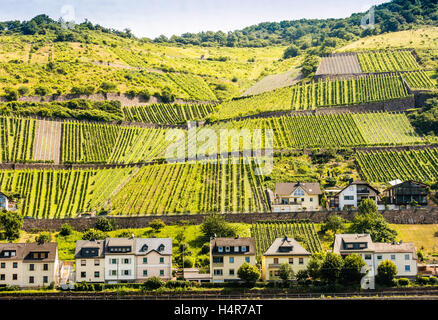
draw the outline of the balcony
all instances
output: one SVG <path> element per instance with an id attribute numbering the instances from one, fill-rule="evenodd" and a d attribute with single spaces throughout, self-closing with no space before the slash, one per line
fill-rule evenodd
<path id="1" fill-rule="evenodd" d="M 368 189 L 358 189 L 357 192 L 357 194 L 370 194 L 370 190 Z"/>
<path id="2" fill-rule="evenodd" d="M 280 264 L 278 263 L 274 263 L 272 264 L 268 264 L 268 268 L 271 269 L 273 269 L 280 268 Z"/>

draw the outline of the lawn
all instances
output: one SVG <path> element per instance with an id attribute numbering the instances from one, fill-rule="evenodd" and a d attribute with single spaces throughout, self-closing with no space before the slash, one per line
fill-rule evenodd
<path id="1" fill-rule="evenodd" d="M 390 226 L 398 232 L 398 238 L 405 242 L 414 242 L 415 246 L 417 250 L 422 250 L 424 254 L 431 258 L 431 254 L 438 254 L 438 224 L 418 225 L 409 225 L 391 224 Z"/>

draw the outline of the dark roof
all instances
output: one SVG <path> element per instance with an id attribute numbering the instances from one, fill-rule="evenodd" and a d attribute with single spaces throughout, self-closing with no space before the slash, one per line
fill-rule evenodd
<path id="1" fill-rule="evenodd" d="M 243 254 L 251 255 L 256 253 L 255 248 L 255 242 L 254 238 L 248 238 L 250 237 L 246 238 L 212 238 L 210 241 L 210 246 L 211 248 L 218 247 L 225 247 L 230 246 L 228 247 L 237 246 L 249 246 L 249 250 Z M 231 255 L 234 252 L 230 252 Z"/>
<path id="2" fill-rule="evenodd" d="M 402 182 L 398 184 L 392 186 L 386 189 L 385 191 L 393 189 L 398 187 L 404 184 L 409 183 L 417 184 L 427 188 L 431 187 L 430 186 L 424 183 L 413 180 L 409 180 Z"/>
<path id="3" fill-rule="evenodd" d="M 291 183 L 276 183 L 275 192 L 275 194 L 280 195 L 289 195 L 293 193 L 298 187 L 300 187 L 308 194 L 321 194 L 320 184 L 318 183 L 307 183 L 297 182 L 293 182 Z"/>
<path id="4" fill-rule="evenodd" d="M 83 257 L 82 254 L 82 248 L 97 248 L 99 249 L 98 256 L 91 257 L 94 258 L 103 258 L 104 256 L 104 248 L 105 240 L 90 240 L 92 241 L 86 240 L 77 240 L 76 243 L 75 255 L 75 259 L 84 258 L 91 258 L 89 257 Z"/>
<path id="5" fill-rule="evenodd" d="M 16 250 L 16 256 L 9 258 L 0 258 L 0 260 L 21 260 L 31 262 L 29 261 L 48 262 L 52 262 L 56 260 L 58 249 L 56 242 L 52 242 L 46 243 L 41 244 L 35 243 L 0 243 L 0 252 L 7 250 Z M 38 259 L 34 260 L 31 254 L 35 252 L 48 252 L 48 258 Z"/>
<path id="6" fill-rule="evenodd" d="M 366 182 L 361 180 L 356 180 L 354 181 L 345 187 L 340 191 L 336 194 L 336 196 L 343 192 L 346 189 L 351 185 L 365 185 L 376 192 L 378 194 L 380 194 L 380 192 L 369 184 L 369 183 Z"/>
<path id="7" fill-rule="evenodd" d="M 370 252 L 374 251 L 374 244 L 372 241 L 370 234 L 336 234 L 333 248 L 333 252 L 339 254 L 342 252 L 354 252 L 359 251 Z M 367 243 L 367 248 L 345 249 L 344 246 L 345 243 Z"/>

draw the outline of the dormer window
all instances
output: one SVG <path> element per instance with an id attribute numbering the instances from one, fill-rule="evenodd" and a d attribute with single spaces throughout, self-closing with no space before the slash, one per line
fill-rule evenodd
<path id="1" fill-rule="evenodd" d="M 9 257 L 9 251 L 5 251 L 4 253 L 4 257 Z"/>
<path id="2" fill-rule="evenodd" d="M 158 248 L 158 252 L 162 252 L 164 249 L 165 248 L 163 244 L 161 244 Z"/>
<path id="3" fill-rule="evenodd" d="M 12 251 L 10 252 L 11 256 L 12 257 L 16 256 L 16 251 Z"/>
<path id="4" fill-rule="evenodd" d="M 354 247 L 352 243 L 348 243 L 347 245 L 346 243 L 346 248 L 349 249 L 353 249 L 353 247 Z"/>
<path id="5" fill-rule="evenodd" d="M 144 244 L 141 249 L 141 252 L 146 252 L 148 249 L 148 245 L 146 244 Z"/>
<path id="6" fill-rule="evenodd" d="M 246 252 L 247 250 L 246 251 L 246 246 L 242 246 L 241 249 L 242 252 Z"/>
<path id="7" fill-rule="evenodd" d="M 234 248 L 234 252 L 239 252 L 239 246 L 235 246 Z"/>
<path id="8" fill-rule="evenodd" d="M 296 196 L 303 196 L 305 195 L 303 190 L 300 188 L 296 190 L 293 195 Z"/>
<path id="9" fill-rule="evenodd" d="M 219 246 L 221 247 L 218 247 L 218 252 L 223 252 L 223 247 Z"/>
<path id="10" fill-rule="evenodd" d="M 228 245 L 225 249 L 225 252 L 230 252 L 230 248 Z"/>

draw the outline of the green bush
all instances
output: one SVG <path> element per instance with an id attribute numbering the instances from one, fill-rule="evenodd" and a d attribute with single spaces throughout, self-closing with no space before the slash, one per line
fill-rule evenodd
<path id="1" fill-rule="evenodd" d="M 142 290 L 153 290 L 158 289 L 164 286 L 164 282 L 161 278 L 157 277 L 150 277 L 152 278 L 148 278 L 141 286 Z"/>
<path id="2" fill-rule="evenodd" d="M 432 285 L 436 285 L 438 282 L 438 278 L 433 276 L 429 277 L 429 284 Z"/>
<path id="3" fill-rule="evenodd" d="M 62 225 L 59 233 L 62 236 L 67 236 L 71 234 L 73 230 L 73 228 L 70 224 L 66 223 Z"/>
<path id="4" fill-rule="evenodd" d="M 196 282 L 187 281 L 175 280 L 170 280 L 165 283 L 165 287 L 174 289 L 175 288 L 187 288 L 191 287 L 198 286 L 200 285 Z"/>
<path id="5" fill-rule="evenodd" d="M 410 283 L 409 279 L 405 278 L 400 278 L 397 280 L 397 284 L 400 286 L 408 286 Z"/>
<path id="6" fill-rule="evenodd" d="M 425 276 L 421 277 L 421 276 L 417 278 L 416 282 L 421 285 L 427 285 L 431 282 L 429 282 L 429 277 L 423 277 Z"/>

